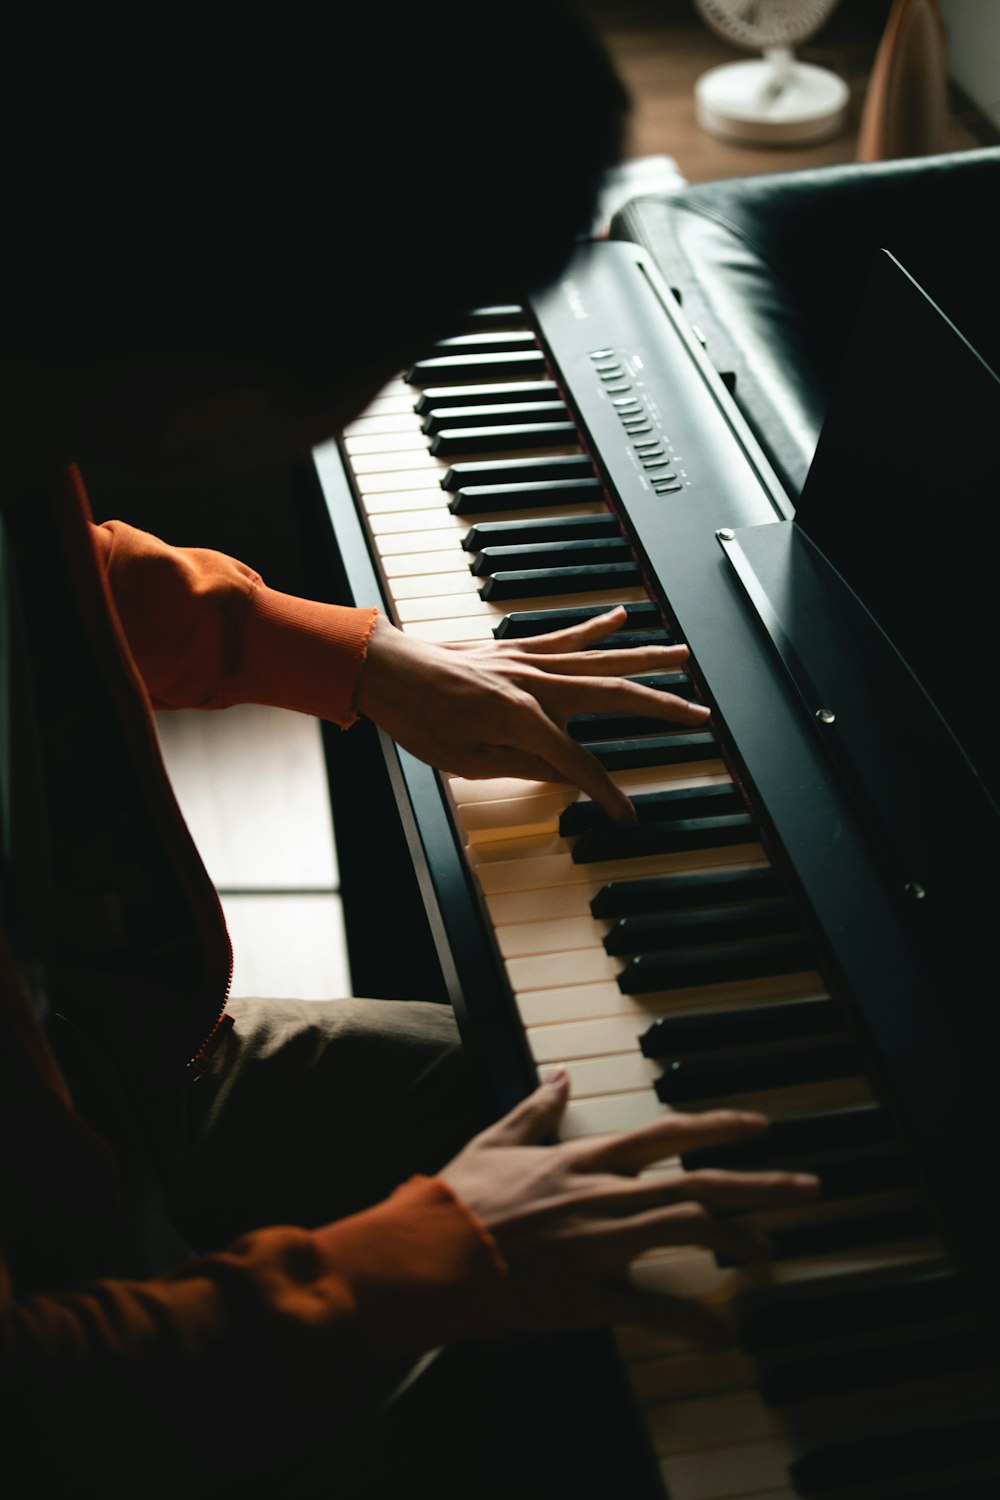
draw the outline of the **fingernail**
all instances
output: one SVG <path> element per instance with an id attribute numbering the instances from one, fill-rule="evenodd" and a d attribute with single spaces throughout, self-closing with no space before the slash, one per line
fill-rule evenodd
<path id="1" fill-rule="evenodd" d="M 545 1076 L 544 1081 L 545 1085 L 552 1087 L 563 1087 L 568 1081 L 568 1072 L 564 1067 L 558 1066 L 550 1070 Z"/>

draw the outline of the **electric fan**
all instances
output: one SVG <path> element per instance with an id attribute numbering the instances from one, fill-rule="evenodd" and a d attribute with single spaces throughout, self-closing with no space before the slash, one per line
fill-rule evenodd
<path id="1" fill-rule="evenodd" d="M 761 145 L 797 144 L 828 139 L 845 126 L 849 91 L 843 80 L 832 71 L 796 60 L 791 49 L 811 37 L 829 17 L 839 0 L 693 0 L 699 13 L 711 29 L 731 43 L 764 53 L 762 57 L 717 66 L 702 74 L 695 85 L 696 111 L 699 124 L 711 134 L 737 142 Z"/>

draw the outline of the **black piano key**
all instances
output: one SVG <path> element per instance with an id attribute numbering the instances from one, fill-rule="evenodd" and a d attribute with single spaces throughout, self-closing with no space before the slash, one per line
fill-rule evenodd
<path id="1" fill-rule="evenodd" d="M 513 328 L 483 327 L 474 331 L 451 336 L 435 341 L 428 353 L 428 357 L 440 357 L 454 355 L 487 354 L 538 349 L 538 338 L 533 331 L 524 327 L 522 318 L 522 327 Z"/>
<path id="2" fill-rule="evenodd" d="M 815 962 L 809 944 L 797 935 L 764 941 L 733 943 L 722 948 L 690 949 L 649 953 L 633 956 L 616 980 L 622 993 L 631 995 L 649 993 L 664 989 L 746 980 L 814 968 Z"/>
<path id="3" fill-rule="evenodd" d="M 930 1211 L 918 1204 L 870 1214 L 815 1221 L 768 1230 L 766 1236 L 772 1247 L 773 1260 L 797 1259 L 927 1237 L 935 1233 L 936 1225 Z M 725 1257 L 716 1255 L 719 1266 L 727 1266 L 732 1263 Z"/>
<path id="4" fill-rule="evenodd" d="M 881 1194 L 903 1188 L 914 1188 L 921 1185 L 922 1179 L 916 1162 L 910 1154 L 865 1157 L 833 1164 L 816 1162 L 815 1167 L 821 1178 L 820 1202 L 832 1202 L 873 1194 Z"/>
<path id="5" fill-rule="evenodd" d="M 687 872 L 639 879 L 615 881 L 603 886 L 591 900 L 590 911 L 595 918 L 604 919 L 718 903 L 747 900 L 781 893 L 783 888 L 779 873 L 771 865 L 738 870 L 718 870 Z"/>
<path id="6" fill-rule="evenodd" d="M 547 371 L 545 355 L 540 350 L 520 350 L 475 354 L 457 354 L 427 357 L 416 362 L 404 375 L 405 383 L 424 386 L 456 382 L 466 378 L 478 381 L 493 381 L 508 375 L 512 377 L 542 377 Z"/>
<path id="7" fill-rule="evenodd" d="M 873 1196 L 883 1200 L 886 1193 L 907 1189 L 914 1190 L 923 1185 L 919 1170 L 911 1155 L 904 1153 L 858 1157 L 832 1162 L 819 1158 L 811 1159 L 805 1168 L 818 1175 L 820 1180 L 819 1203 L 826 1204 Z"/>
<path id="8" fill-rule="evenodd" d="M 716 757 L 720 751 L 714 735 L 708 732 L 656 734 L 611 741 L 588 742 L 588 749 L 608 771 L 620 771 L 659 766 L 694 763 Z"/>
<path id="9" fill-rule="evenodd" d="M 854 1076 L 861 1068 L 858 1051 L 852 1044 L 839 1040 L 816 1040 L 806 1045 L 663 1057 L 663 1074 L 654 1085 L 661 1102 L 674 1103 L 749 1093 L 835 1078 Z"/>
<path id="10" fill-rule="evenodd" d="M 750 1299 L 737 1308 L 738 1342 L 745 1353 L 754 1354 L 815 1343 L 827 1338 L 846 1337 L 893 1328 L 913 1327 L 954 1320 L 974 1311 L 966 1285 L 956 1276 L 943 1270 L 898 1282 L 882 1282 L 854 1289 L 836 1289 L 822 1296 Z"/>
<path id="11" fill-rule="evenodd" d="M 820 1500 L 855 1493 L 862 1477 L 866 1486 L 891 1483 L 893 1500 L 957 1500 L 968 1500 L 983 1484 L 983 1500 L 995 1500 L 1000 1479 L 1000 1455 L 997 1438 L 996 1416 L 984 1420 L 910 1429 L 816 1447 L 797 1457 L 790 1465 L 789 1478 L 797 1493 L 807 1500 Z M 946 1479 L 953 1473 L 954 1480 L 932 1490 L 930 1483 Z M 912 1480 L 915 1490 L 905 1493 L 899 1486 Z M 992 1471 L 992 1480 L 983 1471 Z"/>
<path id="12" fill-rule="evenodd" d="M 677 644 L 674 638 L 665 628 L 652 631 L 636 632 L 621 630 L 612 637 L 607 637 L 591 644 L 587 649 L 615 651 L 665 645 Z"/>
<path id="13" fill-rule="evenodd" d="M 734 783 L 728 781 L 692 787 L 672 788 L 650 793 L 637 793 L 631 800 L 639 824 L 664 823 L 674 819 L 705 817 L 743 811 L 744 806 L 741 795 Z M 624 826 L 611 823 L 599 805 L 591 801 L 581 800 L 567 806 L 559 818 L 559 834 L 566 837 L 604 828 L 612 829 Z"/>
<path id="14" fill-rule="evenodd" d="M 572 716 L 567 725 L 567 732 L 579 742 L 588 743 L 593 740 L 633 737 L 662 730 L 663 720 L 649 714 L 597 713 L 584 713 Z M 689 700 L 695 699 L 697 695 L 694 684 L 685 672 L 675 671 L 649 675 L 636 675 L 632 680 L 639 684 Z"/>
<path id="15" fill-rule="evenodd" d="M 824 1152 L 847 1151 L 886 1145 L 894 1140 L 896 1132 L 890 1112 L 876 1105 L 865 1106 L 773 1120 L 764 1133 L 751 1139 L 724 1146 L 699 1149 L 682 1155 L 682 1164 L 688 1170 L 717 1167 L 748 1170 L 782 1169 L 790 1162 L 807 1161 Z"/>
<path id="16" fill-rule="evenodd" d="M 488 545 L 481 550 L 470 569 L 475 576 L 488 576 L 498 571 L 546 566 L 572 567 L 583 566 L 606 561 L 634 561 L 628 541 L 619 535 L 540 541 L 509 545 Z"/>
<path id="17" fill-rule="evenodd" d="M 484 521 L 472 525 L 462 538 L 462 549 L 472 552 L 491 547 L 514 545 L 532 545 L 537 542 L 568 541 L 583 538 L 614 538 L 622 536 L 620 525 L 614 514 L 558 516 L 500 521 Z"/>
<path id="18" fill-rule="evenodd" d="M 884 1347 L 869 1344 L 851 1352 L 825 1353 L 813 1359 L 794 1359 L 760 1371 L 760 1393 L 766 1404 L 781 1405 L 864 1390 L 987 1367 L 993 1358 L 989 1342 L 984 1336 L 968 1333 L 913 1341 L 904 1339 Z"/>
<path id="19" fill-rule="evenodd" d="M 574 863 L 582 864 L 641 857 L 646 855 L 716 848 L 753 842 L 758 838 L 758 827 L 750 814 L 743 812 L 710 817 L 684 819 L 658 824 L 610 824 L 587 831 L 578 837 L 572 847 L 571 858 Z"/>
<path id="20" fill-rule="evenodd" d="M 591 476 L 572 479 L 558 479 L 482 485 L 462 484 L 453 494 L 448 507 L 451 513 L 458 515 L 476 515 L 517 510 L 548 509 L 600 500 L 604 497 L 603 485 L 597 478 Z"/>
<path id="21" fill-rule="evenodd" d="M 548 401 L 498 403 L 437 408 L 430 411 L 421 423 L 421 430 L 425 435 L 432 436 L 452 428 L 487 426 L 491 427 L 522 424 L 526 422 L 568 421 L 568 411 L 564 402 L 552 400 Z"/>
<path id="22" fill-rule="evenodd" d="M 652 715 L 632 714 L 613 715 L 582 715 L 571 718 L 567 725 L 567 733 L 580 743 L 589 745 L 593 742 L 602 742 L 608 740 L 632 738 L 663 731 L 665 721 Z M 599 820 L 595 820 L 593 826 L 599 826 Z"/>
<path id="23" fill-rule="evenodd" d="M 414 411 L 421 416 L 453 406 L 466 406 L 472 402 L 497 404 L 506 402 L 519 403 L 526 401 L 559 399 L 559 389 L 555 381 L 548 379 L 517 382 L 513 381 L 474 384 L 466 383 L 449 386 L 424 388 L 414 403 Z"/>
<path id="24" fill-rule="evenodd" d="M 545 422 L 454 428 L 446 428 L 432 437 L 429 447 L 431 454 L 440 457 L 475 453 L 512 451 L 564 446 L 577 443 L 578 432 L 573 422 Z"/>
<path id="25" fill-rule="evenodd" d="M 770 900 L 721 908 L 696 909 L 626 917 L 617 920 L 604 939 L 605 952 L 614 955 L 627 955 L 685 946 L 700 946 L 712 943 L 798 931 L 798 917 L 794 904 L 787 898 L 777 897 Z"/>
<path id="26" fill-rule="evenodd" d="M 568 454 L 543 457 L 531 456 L 522 458 L 464 462 L 451 465 L 441 480 L 442 488 L 454 492 L 473 486 L 488 486 L 558 480 L 580 480 L 596 478 L 592 460 L 585 454 Z M 573 498 L 594 497 L 594 491 L 591 486 Z M 563 497 L 568 502 L 568 492 L 562 491 Z M 603 495 L 603 488 L 598 482 L 598 489 Z M 554 497 L 550 490 L 550 500 Z"/>
<path id="27" fill-rule="evenodd" d="M 781 1002 L 770 1006 L 733 1007 L 711 1012 L 699 1012 L 658 1017 L 640 1038 L 640 1048 L 644 1055 L 655 1058 L 671 1052 L 688 1052 L 703 1048 L 714 1048 L 823 1035 L 843 1030 L 844 1014 L 842 1007 L 831 999 Z"/>
<path id="28" fill-rule="evenodd" d="M 494 601 L 535 598 L 566 593 L 611 590 L 638 585 L 642 580 L 639 565 L 634 561 L 614 562 L 572 567 L 533 568 L 506 570 L 490 575 L 480 587 L 479 592 L 483 600 Z"/>
<path id="29" fill-rule="evenodd" d="M 599 604 L 566 608 L 529 611 L 516 611 L 504 617 L 493 632 L 497 639 L 528 638 L 577 625 L 606 612 L 608 606 Z M 612 646 L 630 631 L 653 638 L 664 637 L 663 643 L 672 643 L 673 639 L 663 626 L 658 607 L 650 601 L 626 604 L 626 620 L 624 628 L 605 638 Z M 657 639 L 651 643 L 662 643 Z"/>

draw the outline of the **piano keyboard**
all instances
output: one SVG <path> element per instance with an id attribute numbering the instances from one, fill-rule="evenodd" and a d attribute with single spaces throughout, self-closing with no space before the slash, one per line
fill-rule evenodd
<path id="1" fill-rule="evenodd" d="M 729 1106 L 764 1110 L 774 1125 L 753 1145 L 658 1167 L 668 1172 L 732 1162 L 819 1171 L 825 1190 L 814 1207 L 748 1216 L 776 1247 L 765 1268 L 736 1269 L 697 1249 L 648 1254 L 633 1269 L 638 1284 L 699 1297 L 729 1320 L 736 1342 L 726 1351 L 698 1352 L 654 1333 L 617 1329 L 617 1344 L 670 1500 L 944 1496 L 957 1500 L 1000 1494 L 996 1437 L 1000 1384 L 976 1307 L 950 1256 L 919 1172 L 871 1078 L 863 1035 L 823 981 L 812 944 L 714 733 L 593 715 L 572 724 L 637 804 L 636 828 L 611 828 L 575 790 L 538 782 L 444 778 L 468 860 L 484 902 L 534 1066 L 566 1065 L 573 1084 L 563 1135 L 582 1136 L 641 1125 L 670 1111 Z M 343 436 L 342 450 L 392 615 L 404 631 L 433 642 L 463 642 L 541 632 L 620 603 L 630 611 L 623 638 L 634 644 L 673 638 L 528 319 L 517 309 L 484 310 L 466 339 L 449 341 L 384 389 Z M 650 496 L 684 496 L 691 483 L 684 459 L 636 397 L 612 349 L 590 351 Z M 671 674 L 671 690 L 697 693 L 683 674 Z"/>

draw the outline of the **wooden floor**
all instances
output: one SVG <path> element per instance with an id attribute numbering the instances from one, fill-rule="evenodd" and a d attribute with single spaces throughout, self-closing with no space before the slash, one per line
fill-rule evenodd
<path id="1" fill-rule="evenodd" d="M 322 998 L 350 993 L 338 891 L 336 851 L 318 724 L 304 716 L 260 708 L 242 708 L 220 713 L 162 714 L 158 720 L 164 753 L 182 808 L 220 894 L 236 950 L 234 993 Z M 852 103 L 848 128 L 840 137 L 809 148 L 766 150 L 727 144 L 704 133 L 695 120 L 693 88 L 703 69 L 740 55 L 700 23 L 689 0 L 589 0 L 589 9 L 631 93 L 634 109 L 627 157 L 634 170 L 658 158 L 664 170 L 689 181 L 848 162 L 855 157 L 857 127 L 869 74 L 889 7 L 881 0 L 844 0 L 831 21 L 798 55 L 841 73 L 850 86 Z M 973 111 L 956 99 L 943 149 L 962 150 L 983 143 Z M 246 555 L 274 583 L 275 561 Z"/>

